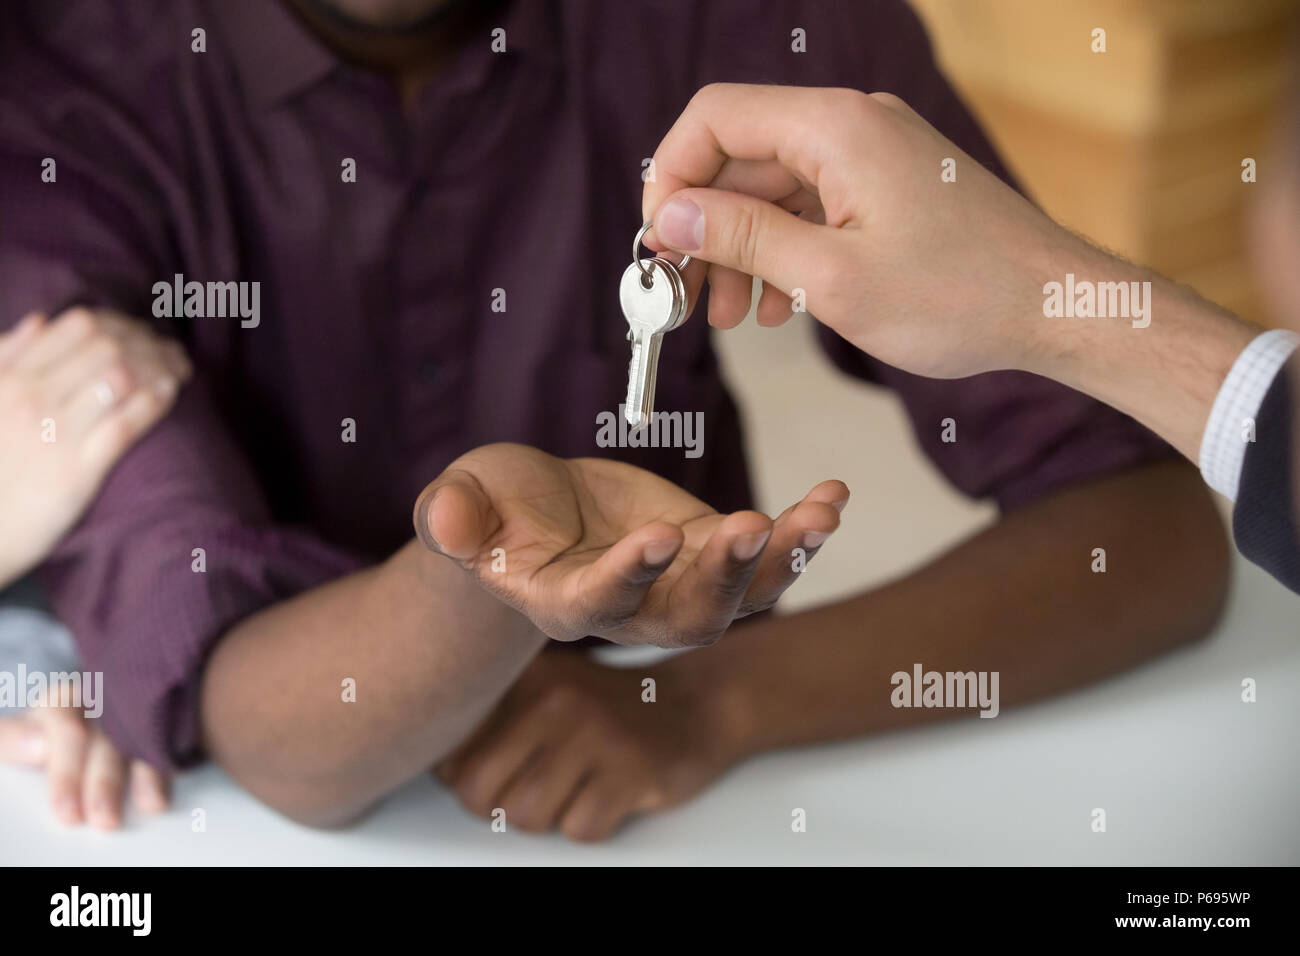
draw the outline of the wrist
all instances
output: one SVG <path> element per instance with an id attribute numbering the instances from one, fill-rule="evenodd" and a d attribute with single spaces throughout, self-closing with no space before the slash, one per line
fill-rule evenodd
<path id="1" fill-rule="evenodd" d="M 514 635 L 540 644 L 549 640 L 527 616 L 499 599 L 451 559 L 428 549 L 417 538 L 410 541 L 383 566 L 385 573 L 393 575 L 402 594 L 416 594 L 429 611 L 450 623 L 456 618 L 475 621 L 475 627 L 489 625 L 503 635 Z"/>
<path id="2" fill-rule="evenodd" d="M 761 742 L 761 711 L 756 705 L 755 695 L 745 680 L 744 668 L 727 667 L 716 646 L 680 654 L 659 665 L 659 683 L 684 702 L 691 715 L 691 725 L 698 728 L 704 751 L 720 766 L 730 765 L 763 749 Z"/>
<path id="3" fill-rule="evenodd" d="M 1076 317 L 1078 281 L 1098 282 L 1107 265 L 1131 269 L 1129 264 L 1105 255 L 1080 237 L 1049 220 L 1048 228 L 1035 248 L 1025 256 L 1030 297 L 1027 302 L 1017 301 L 1014 319 L 1022 324 L 1022 330 L 1008 337 L 1020 343 L 1015 368 L 1059 381 L 1077 378 L 1080 371 L 1096 361 L 1101 345 L 1095 338 L 1097 330 L 1088 328 L 1086 323 L 1099 321 Z M 1115 281 L 1120 281 L 1120 276 L 1107 276 Z M 1068 310 L 1065 315 L 1059 314 L 1060 308 Z M 1114 322 L 1107 331 L 1115 332 Z M 1053 298 L 1059 288 L 1059 298 Z"/>
<path id="4" fill-rule="evenodd" d="M 1197 459 L 1201 437 L 1216 395 L 1237 356 L 1260 330 L 1170 280 L 1107 254 L 1075 239 L 1054 252 L 1045 280 L 1062 284 L 1062 301 L 1073 314 L 1034 316 L 1042 332 L 1024 369 L 1060 381 L 1130 415 L 1167 440 L 1193 462 Z M 1073 291 L 1075 309 L 1066 300 Z M 1109 291 L 1124 286 L 1117 295 Z"/>

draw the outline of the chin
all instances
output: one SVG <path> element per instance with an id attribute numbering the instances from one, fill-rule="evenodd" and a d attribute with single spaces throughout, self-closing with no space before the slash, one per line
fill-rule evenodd
<path id="1" fill-rule="evenodd" d="M 439 13 L 443 8 L 453 5 L 457 0 L 303 0 L 307 6 L 321 8 L 337 19 L 371 27 L 390 29 L 399 29 L 420 23 Z"/>

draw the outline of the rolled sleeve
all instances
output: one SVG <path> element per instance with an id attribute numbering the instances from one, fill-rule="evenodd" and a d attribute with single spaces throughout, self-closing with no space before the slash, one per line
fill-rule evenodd
<path id="1" fill-rule="evenodd" d="M 74 633 L 85 669 L 104 673 L 104 730 L 126 752 L 168 771 L 200 760 L 199 693 L 204 662 L 218 638 L 233 625 L 261 609 L 356 569 L 359 560 L 309 534 L 272 524 L 262 494 L 245 459 L 214 414 L 202 383 L 187 385 L 175 410 L 118 463 L 89 512 L 38 572 L 55 613 Z"/>
<path id="2" fill-rule="evenodd" d="M 167 771 L 193 763 L 201 756 L 198 702 L 204 660 L 228 628 L 257 611 L 357 568 L 359 561 L 311 534 L 276 525 L 253 469 L 219 414 L 211 393 L 200 376 L 183 388 L 171 413 L 131 448 L 113 469 L 92 506 L 37 572 L 52 609 L 73 634 L 85 668 L 104 673 L 104 730 L 124 751 Z M 198 221 L 194 214 L 176 208 L 188 195 L 167 157 L 128 113 L 118 110 L 105 93 L 55 74 L 58 58 L 41 58 L 20 48 L 0 76 L 0 329 L 34 308 L 52 314 L 74 304 L 108 306 L 147 320 L 152 283 L 186 267 L 185 247 L 196 248 L 194 237 L 178 235 L 173 223 Z M 23 76 L 33 88 L 63 92 L 37 97 L 24 94 Z M 42 177 L 48 159 L 51 178 Z"/>

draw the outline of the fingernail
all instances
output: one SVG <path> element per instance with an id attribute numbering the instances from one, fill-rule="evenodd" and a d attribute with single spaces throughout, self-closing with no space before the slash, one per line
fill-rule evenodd
<path id="1" fill-rule="evenodd" d="M 771 534 L 770 531 L 757 532 L 743 535 L 736 538 L 731 547 L 731 552 L 734 559 L 741 562 L 745 562 L 751 560 L 762 550 Z"/>
<path id="2" fill-rule="evenodd" d="M 418 504 L 419 512 L 416 528 L 419 537 L 426 548 L 441 553 L 445 553 L 433 533 L 430 524 L 433 505 L 442 489 L 438 489 L 426 499 L 422 499 Z"/>
<path id="3" fill-rule="evenodd" d="M 65 822 L 75 822 L 78 817 L 78 808 L 76 798 L 69 796 L 64 796 L 57 799 L 54 803 L 54 809 L 56 816 Z"/>
<path id="4" fill-rule="evenodd" d="M 833 507 L 835 507 L 838 512 L 842 513 L 847 503 L 848 499 L 846 498 L 832 503 Z"/>
<path id="5" fill-rule="evenodd" d="M 45 760 L 47 752 L 47 741 L 44 733 L 33 729 L 25 737 L 21 745 L 23 758 L 30 763 L 40 763 Z"/>
<path id="6" fill-rule="evenodd" d="M 106 800 L 95 799 L 88 809 L 88 818 L 96 827 L 105 828 L 112 828 L 116 823 L 116 817 Z"/>
<path id="7" fill-rule="evenodd" d="M 830 532 L 806 532 L 802 540 L 802 545 L 807 551 L 821 546 L 830 536 Z"/>
<path id="8" fill-rule="evenodd" d="M 704 239 L 704 218 L 701 208 L 692 201 L 683 199 L 673 199 L 663 207 L 655 221 L 655 234 L 662 242 L 679 251 L 690 252 L 700 249 Z"/>
<path id="9" fill-rule="evenodd" d="M 137 808 L 145 812 L 156 813 L 161 812 L 166 809 L 167 803 L 166 795 L 158 789 L 157 785 L 139 773 L 135 772 L 131 783 L 132 798 Z"/>
<path id="10" fill-rule="evenodd" d="M 643 562 L 647 565 L 652 567 L 660 565 L 668 561 L 675 553 L 677 549 L 677 543 L 673 541 L 658 541 L 647 544 L 643 550 Z"/>
<path id="11" fill-rule="evenodd" d="M 170 399 L 175 393 L 177 388 L 177 384 L 175 380 L 169 377 L 165 377 L 156 381 L 154 385 L 155 392 L 161 397 L 165 399 Z"/>

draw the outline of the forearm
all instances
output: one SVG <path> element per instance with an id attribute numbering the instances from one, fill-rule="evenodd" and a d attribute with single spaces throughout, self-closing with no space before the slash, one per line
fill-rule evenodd
<path id="1" fill-rule="evenodd" d="M 217 645 L 204 675 L 201 705 L 205 744 L 210 754 L 252 793 L 283 813 L 310 824 L 333 825 L 350 819 L 401 782 L 428 768 L 468 734 L 546 641 L 526 618 L 497 601 L 446 559 L 428 552 L 414 540 L 382 565 L 348 576 L 251 616 L 230 631 Z M 355 686 L 355 702 L 345 701 L 345 679 Z"/>
<path id="2" fill-rule="evenodd" d="M 1208 633 L 1225 596 L 1227 548 L 1220 521 L 1195 472 L 1181 462 L 1167 462 L 1066 490 L 1012 514 L 923 569 L 876 591 L 813 611 L 754 623 L 710 648 L 675 658 L 663 666 L 662 688 L 680 681 L 700 686 L 733 755 L 897 728 L 948 717 L 972 717 L 972 710 L 893 707 L 891 675 L 920 663 L 924 671 L 999 671 L 1000 707 L 1023 703 L 1090 682 Z M 1106 548 L 1108 571 L 1094 574 L 1092 550 Z"/>
<path id="3" fill-rule="evenodd" d="M 1072 386 L 1130 415 L 1164 438 L 1192 462 L 1198 461 L 1201 438 L 1217 393 L 1236 358 L 1261 330 L 1203 299 L 1190 289 L 1096 249 L 1063 231 L 1060 245 L 1040 251 L 1043 280 L 1063 283 L 1067 274 L 1073 274 L 1076 289 L 1082 283 L 1123 283 L 1142 291 L 1149 282 L 1150 293 L 1140 292 L 1146 314 L 1141 317 L 1096 318 L 1031 316 L 1038 329 L 1021 367 Z"/>

